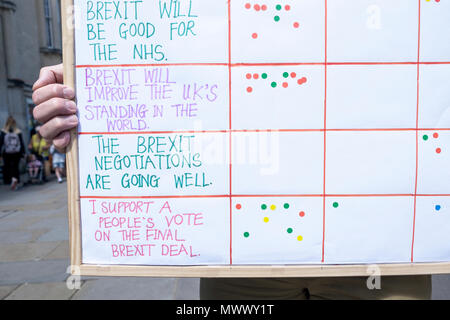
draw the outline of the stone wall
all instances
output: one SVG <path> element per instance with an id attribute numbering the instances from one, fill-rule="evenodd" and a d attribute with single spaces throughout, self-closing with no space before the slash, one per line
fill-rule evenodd
<path id="1" fill-rule="evenodd" d="M 42 66 L 61 63 L 62 59 L 61 48 L 60 0 L 0 0 L 0 126 L 2 128 L 9 114 L 14 116 L 23 132 L 27 144 L 32 123 L 30 112 L 33 106 L 31 99 L 32 94 L 31 87 L 39 75 L 39 71 Z M 50 24 L 46 24 L 45 4 L 50 18 Z M 50 34 L 52 41 L 48 40 Z"/>

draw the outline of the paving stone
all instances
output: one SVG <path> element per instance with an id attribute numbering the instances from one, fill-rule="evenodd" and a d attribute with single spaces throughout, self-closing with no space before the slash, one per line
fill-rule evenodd
<path id="1" fill-rule="evenodd" d="M 26 229 L 28 224 L 31 223 L 30 219 L 37 219 L 36 217 L 32 218 L 28 217 L 22 217 L 16 214 L 11 214 L 1 219 L 0 228 L 0 232 L 11 230 L 21 230 Z M 23 214 L 23 211 L 19 213 Z M 43 218 L 38 218 L 41 219 Z"/>
<path id="2" fill-rule="evenodd" d="M 177 300 L 199 300 L 200 296 L 199 295 L 200 279 L 196 278 L 181 278 L 177 280 L 177 285 L 176 289 L 175 298 Z"/>
<path id="3" fill-rule="evenodd" d="M 4 218 L 5 217 L 9 216 L 19 211 L 19 210 L 14 208 L 6 209 L 7 208 L 0 210 L 0 219 Z"/>
<path id="4" fill-rule="evenodd" d="M 0 243 L 4 244 L 11 243 L 22 243 L 29 242 L 33 241 L 33 234 L 29 232 L 25 231 L 1 231 L 0 234 Z"/>
<path id="5" fill-rule="evenodd" d="M 66 217 L 61 217 L 57 218 L 53 218 L 51 219 L 45 218 L 41 218 L 32 222 L 28 227 L 28 228 L 32 229 L 41 228 L 48 228 L 52 229 L 57 228 L 68 228 L 68 218 Z"/>
<path id="6" fill-rule="evenodd" d="M 15 286 L 0 286 L 0 300 L 1 300 L 5 298 L 19 286 L 17 285 L 13 285 Z"/>
<path id="7" fill-rule="evenodd" d="M 63 241 L 59 242 L 57 247 L 47 255 L 42 259 L 44 260 L 49 260 L 66 259 L 70 259 L 69 242 L 68 240 L 65 241 Z"/>
<path id="8" fill-rule="evenodd" d="M 7 296 L 6 300 L 68 300 L 77 291 L 68 289 L 65 282 L 58 282 L 56 283 L 26 283 L 22 285 L 15 290 L 8 296 Z"/>
<path id="9" fill-rule="evenodd" d="M 43 234 L 36 239 L 36 241 L 40 242 L 57 241 L 63 241 L 68 239 L 69 235 L 68 226 L 64 226 L 62 227 L 52 228 L 51 230 Z"/>
<path id="10" fill-rule="evenodd" d="M 122 300 L 172 300 L 175 296 L 175 288 L 176 280 L 171 278 L 163 278 L 159 279 L 155 278 L 104 278 L 97 280 L 90 280 L 85 283 L 78 292 L 74 295 L 73 299 L 78 300 L 100 300 L 98 299 L 115 300 L 119 299 Z"/>
<path id="11" fill-rule="evenodd" d="M 44 242 L 42 243 L 27 243 L 5 244 L 0 244 L 0 262 L 7 262 L 30 261 L 39 260 L 46 256 L 53 251 L 54 251 L 59 244 L 59 242 Z"/>
<path id="12" fill-rule="evenodd" d="M 449 300 L 450 298 L 450 275 L 436 275 L 432 277 L 432 299 L 435 300 Z"/>
<path id="13" fill-rule="evenodd" d="M 14 262 L 0 263 L 0 285 L 13 285 L 27 282 L 31 283 L 44 282 L 60 282 L 65 281 L 68 276 L 66 272 L 69 265 L 69 260 L 46 260 L 44 261 L 36 261 Z"/>

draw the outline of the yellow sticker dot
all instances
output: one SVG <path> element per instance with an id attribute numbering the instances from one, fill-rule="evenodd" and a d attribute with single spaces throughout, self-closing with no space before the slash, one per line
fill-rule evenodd
<path id="1" fill-rule="evenodd" d="M 303 238 L 300 234 L 297 238 L 298 241 L 302 241 L 303 239 Z"/>
<path id="2" fill-rule="evenodd" d="M 276 208 L 276 206 L 275 205 L 271 205 L 270 209 L 273 210 L 277 209 Z"/>
<path id="3" fill-rule="evenodd" d="M 267 217 L 265 217 L 264 220 L 265 223 L 268 223 L 269 222 L 269 218 Z"/>

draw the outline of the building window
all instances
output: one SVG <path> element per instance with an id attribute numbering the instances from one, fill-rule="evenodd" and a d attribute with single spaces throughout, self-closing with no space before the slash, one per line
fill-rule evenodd
<path id="1" fill-rule="evenodd" d="M 46 39 L 46 46 L 49 48 L 54 48 L 53 37 L 52 14 L 50 0 L 44 0 L 44 13 L 45 19 Z"/>

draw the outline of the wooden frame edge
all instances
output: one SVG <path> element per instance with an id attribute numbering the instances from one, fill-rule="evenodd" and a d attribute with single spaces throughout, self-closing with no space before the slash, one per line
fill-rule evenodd
<path id="1" fill-rule="evenodd" d="M 286 278 L 303 277 L 345 277 L 378 275 L 383 276 L 444 274 L 450 272 L 450 263 L 399 264 L 387 264 L 347 265 L 279 265 L 269 266 L 265 265 L 243 266 L 146 266 L 139 266 L 92 265 L 82 264 L 79 270 L 83 276 L 109 276 L 132 277 L 170 277 L 221 278 L 241 277 L 258 278 L 265 278 L 282 277 Z"/>
<path id="2" fill-rule="evenodd" d="M 71 142 L 67 149 L 67 182 L 68 204 L 69 232 L 69 241 L 71 268 L 72 272 L 76 272 L 73 267 L 78 267 L 82 264 L 81 251 L 81 239 L 80 208 L 79 184 L 78 173 L 78 133 L 77 129 L 73 129 L 70 133 L 71 137 Z M 63 57 L 64 75 L 64 84 L 75 89 L 75 47 L 74 0 L 62 0 L 61 7 Z"/>

